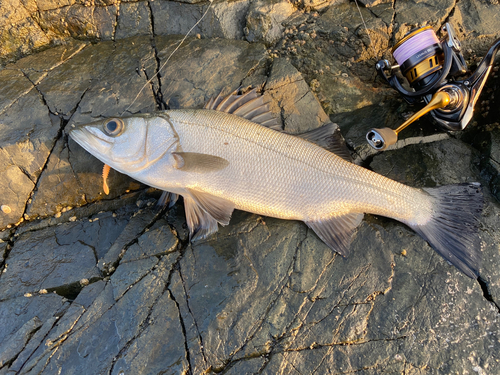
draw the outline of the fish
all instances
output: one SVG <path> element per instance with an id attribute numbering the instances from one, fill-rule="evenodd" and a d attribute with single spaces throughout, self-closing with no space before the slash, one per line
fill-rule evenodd
<path id="1" fill-rule="evenodd" d="M 347 256 L 352 238 L 365 213 L 384 216 L 402 222 L 421 236 L 441 256 L 470 278 L 478 278 L 481 261 L 481 248 L 478 233 L 483 204 L 482 186 L 476 182 L 437 187 L 415 188 L 397 182 L 353 163 L 341 137 L 334 136 L 335 124 L 330 123 L 297 137 L 280 130 L 280 126 L 269 109 L 269 103 L 254 89 L 242 94 L 237 90 L 226 96 L 212 97 L 202 109 L 176 109 L 103 119 L 85 124 L 73 125 L 68 135 L 87 151 L 105 164 L 103 176 L 107 177 L 108 166 L 145 184 L 165 191 L 162 201 L 173 204 L 179 196 L 183 197 L 186 219 L 191 241 L 206 238 L 218 230 L 218 225 L 228 225 L 234 209 L 281 219 L 303 221 L 329 247 L 343 256 Z"/>

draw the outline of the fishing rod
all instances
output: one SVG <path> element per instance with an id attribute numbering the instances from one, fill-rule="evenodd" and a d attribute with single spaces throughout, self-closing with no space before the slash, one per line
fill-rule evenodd
<path id="1" fill-rule="evenodd" d="M 455 131 L 464 129 L 471 120 L 476 103 L 494 64 L 495 57 L 500 47 L 500 38 L 494 42 L 476 69 L 469 77 L 458 79 L 468 72 L 466 63 L 461 51 L 461 45 L 451 24 L 447 23 L 443 28 L 447 36 L 446 40 L 440 41 L 431 26 L 427 26 L 412 30 L 401 39 L 392 49 L 392 54 L 398 65 L 393 65 L 387 60 L 381 60 L 376 63 L 375 67 L 380 77 L 389 85 L 401 94 L 406 101 L 411 104 L 424 101 L 426 105 L 395 130 L 390 128 L 372 129 L 366 134 L 367 141 L 375 150 L 384 150 L 389 146 L 396 143 L 399 132 L 424 115 L 430 112 L 434 120 L 445 130 Z M 409 89 L 405 88 L 397 75 L 399 71 L 409 84 Z"/>

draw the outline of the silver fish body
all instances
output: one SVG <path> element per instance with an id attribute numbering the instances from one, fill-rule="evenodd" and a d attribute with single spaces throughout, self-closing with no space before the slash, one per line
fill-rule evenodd
<path id="1" fill-rule="evenodd" d="M 200 230 L 203 237 L 217 230 L 217 223 L 227 224 L 234 208 L 276 218 L 304 221 L 333 249 L 345 255 L 353 232 L 365 213 L 381 215 L 403 222 L 419 233 L 442 255 L 470 277 L 477 277 L 479 260 L 476 217 L 483 206 L 479 184 L 454 185 L 449 187 L 422 190 L 409 187 L 351 163 L 332 153 L 304 139 L 270 129 L 233 114 L 204 109 L 168 110 L 157 114 L 146 114 L 112 120 L 122 123 L 123 129 L 121 134 L 110 136 L 106 133 L 107 120 L 80 126 L 71 131 L 70 136 L 92 154 L 113 168 L 151 186 L 184 196 L 188 224 L 193 236 Z"/>
<path id="2" fill-rule="evenodd" d="M 219 156 L 230 163 L 226 168 L 210 173 L 185 172 L 177 168 L 165 168 L 176 163 L 174 159 L 163 159 L 132 176 L 147 184 L 164 190 L 182 193 L 185 188 L 199 191 L 230 200 L 237 209 L 278 218 L 300 220 L 307 222 L 326 219 L 351 213 L 372 213 L 390 217 L 409 224 L 424 224 L 430 217 L 432 198 L 423 191 L 406 186 L 344 160 L 336 155 L 300 138 L 266 128 L 234 115 L 216 111 L 198 110 L 174 110 L 165 113 L 178 138 L 177 151 Z"/>

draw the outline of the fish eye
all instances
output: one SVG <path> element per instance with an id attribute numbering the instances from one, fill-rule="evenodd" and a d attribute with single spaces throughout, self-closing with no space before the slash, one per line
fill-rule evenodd
<path id="1" fill-rule="evenodd" d="M 119 135 L 123 132 L 124 128 L 124 124 L 122 120 L 117 118 L 113 118 L 115 119 L 111 119 L 105 123 L 103 129 L 104 131 L 108 136 L 115 137 Z"/>

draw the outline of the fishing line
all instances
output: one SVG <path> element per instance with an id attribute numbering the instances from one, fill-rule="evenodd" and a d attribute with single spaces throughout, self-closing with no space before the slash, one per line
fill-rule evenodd
<path id="1" fill-rule="evenodd" d="M 374 45 L 369 32 L 365 21 L 361 11 L 357 0 L 354 0 L 361 18 L 367 34 L 370 41 L 370 44 L 374 54 L 374 57 L 378 56 L 377 55 L 377 53 L 374 47 Z"/>
<path id="2" fill-rule="evenodd" d="M 405 38 L 396 45 L 393 49 L 393 55 L 398 64 L 402 65 L 409 59 L 418 52 L 426 50 L 426 48 L 439 43 L 439 41 L 433 29 L 429 27 L 429 29 L 423 31 L 416 34 L 410 38 L 406 39 Z"/>
<path id="3" fill-rule="evenodd" d="M 183 39 L 179 42 L 177 46 L 172 53 L 168 56 L 167 60 L 163 63 L 155 74 L 145 83 L 136 96 L 130 105 L 122 112 L 121 116 L 123 116 L 130 108 L 133 105 L 147 85 L 151 83 L 154 78 L 159 75 L 160 71 L 163 69 L 170 59 L 177 51 L 193 30 L 203 19 L 206 15 L 210 9 L 213 3 L 213 0 L 209 0 L 209 5 L 205 11 L 202 16 L 190 29 L 185 35 Z"/>

